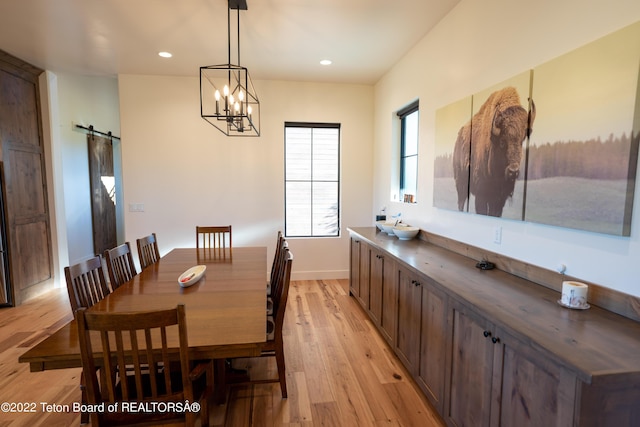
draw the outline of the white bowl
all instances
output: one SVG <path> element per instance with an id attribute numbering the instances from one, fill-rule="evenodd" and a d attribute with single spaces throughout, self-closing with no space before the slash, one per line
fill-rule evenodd
<path id="1" fill-rule="evenodd" d="M 417 227 L 398 225 L 393 228 L 394 234 L 401 240 L 410 240 L 414 238 L 418 234 L 420 229 Z"/>
<path id="2" fill-rule="evenodd" d="M 178 282 L 181 287 L 188 287 L 194 284 L 202 278 L 206 269 L 206 265 L 198 265 L 189 269 L 180 275 L 178 279 Z"/>
<path id="3" fill-rule="evenodd" d="M 382 231 L 383 231 L 389 235 L 392 236 L 394 235 L 394 230 L 395 222 L 385 222 L 381 225 L 382 227 Z"/>
<path id="4" fill-rule="evenodd" d="M 383 226 L 383 225 L 386 221 L 384 220 L 380 220 L 382 221 L 376 221 L 376 225 L 377 227 L 380 231 L 384 231 Z"/>

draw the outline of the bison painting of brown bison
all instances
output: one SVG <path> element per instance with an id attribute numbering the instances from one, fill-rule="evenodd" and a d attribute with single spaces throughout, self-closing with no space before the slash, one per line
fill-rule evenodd
<path id="1" fill-rule="evenodd" d="M 475 197 L 475 210 L 477 214 L 501 217 L 506 202 L 513 194 L 516 181 L 520 174 L 524 140 L 530 134 L 535 115 L 535 105 L 531 102 L 531 115 L 521 104 L 516 88 L 509 86 L 492 93 L 478 111 L 458 132 L 453 154 L 453 171 L 457 194 L 458 208 L 461 212 L 472 193 Z"/>

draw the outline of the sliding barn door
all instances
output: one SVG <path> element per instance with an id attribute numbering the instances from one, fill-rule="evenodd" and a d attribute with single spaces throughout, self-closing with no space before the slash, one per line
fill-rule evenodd
<path id="1" fill-rule="evenodd" d="M 89 164 L 93 233 L 94 251 L 96 255 L 101 254 L 107 249 L 117 246 L 115 183 L 113 155 L 113 145 L 111 139 L 89 133 L 88 138 Z"/>

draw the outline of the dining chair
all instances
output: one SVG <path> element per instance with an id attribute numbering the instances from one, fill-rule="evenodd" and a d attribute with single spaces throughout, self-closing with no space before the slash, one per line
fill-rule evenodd
<path id="1" fill-rule="evenodd" d="M 124 283 L 132 279 L 137 273 L 133 260 L 129 241 L 112 249 L 109 249 L 104 252 L 111 287 L 114 291 Z"/>
<path id="2" fill-rule="evenodd" d="M 176 308 L 154 311 L 119 313 L 93 312 L 79 309 L 76 316 L 83 370 L 86 380 L 87 397 L 89 405 L 104 405 L 112 410 L 96 411 L 91 413 L 91 426 L 114 425 L 194 425 L 198 414 L 202 426 L 209 426 L 208 402 L 213 390 L 213 361 L 198 362 L 192 370 L 189 353 L 185 306 L 179 303 Z M 178 336 L 179 349 L 168 348 L 167 336 Z M 151 408 L 151 410 L 127 410 L 123 405 L 130 409 L 132 403 L 136 404 L 135 408 Z M 199 404 L 199 408 L 192 406 L 186 409 L 186 402 L 190 405 Z M 98 375 L 95 368 L 99 366 L 102 374 Z"/>
<path id="3" fill-rule="evenodd" d="M 285 316 L 285 312 L 288 298 L 293 256 L 292 252 L 286 249 L 284 255 L 284 265 L 283 272 L 278 279 L 278 293 L 272 295 L 274 303 L 274 316 L 267 316 L 267 321 L 266 342 L 256 343 L 260 350 L 260 357 L 275 357 L 277 368 L 277 378 L 257 379 L 251 379 L 247 381 L 233 383 L 236 384 L 257 384 L 278 382 L 280 385 L 282 398 L 287 398 L 286 374 L 285 365 L 283 335 L 283 328 Z"/>
<path id="4" fill-rule="evenodd" d="M 64 270 L 69 298 L 72 310 L 75 314 L 80 308 L 89 308 L 112 292 L 107 285 L 102 263 L 102 257 L 99 255 L 90 259 L 64 268 Z M 81 374 L 80 382 L 81 396 L 81 404 L 87 404 L 86 390 L 84 384 L 84 374 Z M 89 413 L 85 411 L 81 411 L 81 423 L 86 424 L 89 420 Z"/>
<path id="5" fill-rule="evenodd" d="M 203 257 L 211 259 L 231 257 L 232 245 L 232 225 L 226 226 L 196 226 L 196 247 L 199 257 L 202 249 Z"/>
<path id="6" fill-rule="evenodd" d="M 277 236 L 276 244 L 274 250 L 274 255 L 270 272 L 270 278 L 267 283 L 267 295 L 271 296 L 271 283 L 273 282 L 273 278 L 276 271 L 276 267 L 278 264 L 279 259 L 281 254 L 280 250 L 282 241 L 284 237 L 281 231 L 278 231 Z"/>
<path id="7" fill-rule="evenodd" d="M 138 254 L 140 265 L 141 270 L 143 270 L 150 265 L 158 261 L 160 258 L 159 250 L 158 250 L 156 234 L 152 232 L 152 234 L 141 238 L 136 240 Z"/>
<path id="8" fill-rule="evenodd" d="M 102 299 L 111 292 L 107 284 L 103 268 L 101 255 L 98 255 L 90 259 L 64 268 L 67 287 L 71 308 L 74 313 L 80 308 L 86 308 L 90 307 Z"/>
<path id="9" fill-rule="evenodd" d="M 284 271 L 286 259 L 285 254 L 288 249 L 288 243 L 284 237 L 280 237 L 274 258 L 273 265 L 270 276 L 270 280 L 267 284 L 267 314 L 272 315 L 274 311 L 273 299 L 272 295 L 277 295 L 279 290 L 278 287 L 282 282 L 280 279 Z"/>

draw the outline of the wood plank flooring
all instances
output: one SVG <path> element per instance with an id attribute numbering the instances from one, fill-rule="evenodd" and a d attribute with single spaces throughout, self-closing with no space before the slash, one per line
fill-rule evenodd
<path id="1" fill-rule="evenodd" d="M 348 295 L 348 282 L 344 280 L 325 280 L 321 281 L 294 281 L 291 285 L 284 332 L 287 370 L 288 399 L 281 399 L 279 383 L 231 387 L 225 404 L 211 406 L 211 425 L 224 427 L 267 426 L 444 426 L 443 422 L 429 405 L 390 348 L 382 339 L 355 300 Z M 0 310 L 0 402 L 36 403 L 35 413 L 0 413 L 0 426 L 71 426 L 80 424 L 79 414 L 45 411 L 40 402 L 69 406 L 80 401 L 79 381 L 80 369 L 71 369 L 30 373 L 27 365 L 17 363 L 18 356 L 72 318 L 65 289 L 60 288 L 19 307 Z M 238 360 L 234 366 L 248 369 L 253 377 L 275 376 L 275 364 L 272 358 Z"/>

